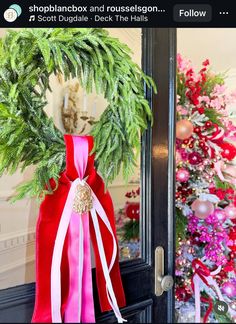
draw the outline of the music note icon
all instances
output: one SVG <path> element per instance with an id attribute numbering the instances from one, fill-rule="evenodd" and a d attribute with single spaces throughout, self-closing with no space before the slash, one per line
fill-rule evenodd
<path id="1" fill-rule="evenodd" d="M 35 21 L 35 15 L 31 15 L 29 18 L 29 22 Z"/>

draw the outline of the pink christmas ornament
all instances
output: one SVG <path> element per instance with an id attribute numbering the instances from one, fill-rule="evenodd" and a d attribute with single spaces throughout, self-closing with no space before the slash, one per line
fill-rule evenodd
<path id="1" fill-rule="evenodd" d="M 187 139 L 192 135 L 193 131 L 194 128 L 192 123 L 188 120 L 186 119 L 185 119 L 178 121 L 176 124 L 176 136 L 177 138 L 182 140 Z"/>
<path id="2" fill-rule="evenodd" d="M 213 213 L 214 209 L 214 205 L 209 201 L 205 201 L 198 199 L 197 199 L 192 203 L 191 208 L 194 212 L 196 217 L 201 218 L 199 219 L 204 219 L 208 216 Z"/>
<path id="3" fill-rule="evenodd" d="M 224 209 L 224 210 L 226 214 L 226 216 L 230 219 L 235 219 L 236 217 L 236 207 L 232 206 L 234 205 L 230 205 L 228 206 Z"/>
<path id="4" fill-rule="evenodd" d="M 236 297 L 236 287 L 235 283 L 231 282 L 232 281 L 228 281 L 226 282 L 222 285 L 222 289 L 223 293 L 227 295 L 227 297 L 232 298 Z"/>
<path id="5" fill-rule="evenodd" d="M 177 171 L 176 176 L 176 180 L 180 182 L 187 182 L 190 176 L 190 175 L 189 171 L 183 168 L 181 168 Z"/>
<path id="6" fill-rule="evenodd" d="M 226 219 L 227 217 L 224 209 L 217 208 L 216 210 L 215 208 L 214 215 L 217 219 L 219 222 L 223 223 Z"/>

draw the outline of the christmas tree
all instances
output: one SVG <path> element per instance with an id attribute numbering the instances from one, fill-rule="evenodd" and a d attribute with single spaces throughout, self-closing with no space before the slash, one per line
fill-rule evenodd
<path id="1" fill-rule="evenodd" d="M 227 106 L 236 102 L 236 92 L 228 94 L 225 84 L 225 75 L 213 73 L 210 68 L 209 60 L 203 61 L 201 70 L 196 72 L 191 62 L 178 55 L 177 60 L 177 113 L 176 136 L 176 272 L 176 305 L 178 322 L 236 322 L 236 316 L 236 222 L 236 167 L 233 162 L 236 155 L 236 147 L 233 143 L 236 139 L 236 129 L 227 110 Z"/>

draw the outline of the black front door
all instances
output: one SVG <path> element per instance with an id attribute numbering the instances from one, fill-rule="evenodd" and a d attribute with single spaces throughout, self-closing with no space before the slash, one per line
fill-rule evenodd
<path id="1" fill-rule="evenodd" d="M 161 246 L 164 250 L 164 274 L 174 276 L 174 176 L 175 118 L 175 61 L 176 35 L 174 29 L 160 28 L 153 29 L 143 29 L 142 44 L 142 54 L 143 70 L 154 78 L 157 84 L 158 91 L 157 95 L 146 89 L 146 95 L 153 109 L 154 119 L 153 127 L 148 130 L 142 138 L 141 171 L 141 226 L 140 230 L 141 242 L 141 257 L 130 261 L 121 262 L 121 271 L 128 306 L 121 310 L 123 317 L 127 319 L 129 323 L 173 323 L 174 297 L 173 288 L 159 296 L 156 296 L 155 285 L 156 269 L 160 268 L 160 264 L 155 264 L 155 249 Z M 34 301 L 34 285 L 30 284 L 8 289 L 0 292 L 0 322 L 30 322 L 32 314 Z M 101 314 L 97 308 L 97 322 L 106 322 L 113 323 L 117 322 L 112 312 Z M 161 260 L 156 257 L 156 261 Z"/>
<path id="2" fill-rule="evenodd" d="M 174 204 L 174 169 L 175 127 L 175 72 L 176 50 L 176 30 L 164 28 L 143 29 L 142 50 L 143 71 L 153 77 L 157 85 L 158 91 L 157 95 L 147 90 L 146 95 L 153 109 L 154 119 L 153 127 L 148 130 L 142 139 L 141 196 L 141 258 L 121 263 L 121 270 L 127 301 L 127 307 L 122 310 L 123 316 L 131 323 L 172 323 L 174 319 L 174 295 L 173 288 L 159 296 L 156 296 L 155 285 L 156 276 L 155 267 L 160 260 L 155 254 L 155 249 L 161 246 L 164 250 L 164 274 L 174 276 Z M 97 317 L 99 322 L 115 322 L 115 318 L 111 313 Z M 170 281 L 166 280 L 165 284 L 167 289 Z"/>

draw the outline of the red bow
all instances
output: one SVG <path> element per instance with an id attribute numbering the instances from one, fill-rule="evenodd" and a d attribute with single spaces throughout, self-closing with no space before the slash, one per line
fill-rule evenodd
<path id="1" fill-rule="evenodd" d="M 56 235 L 64 206 L 71 186 L 71 182 L 78 178 L 78 174 L 74 162 L 74 149 L 72 135 L 65 135 L 66 151 L 66 170 L 61 174 L 57 188 L 52 195 L 47 195 L 41 205 L 38 220 L 36 234 L 36 292 L 35 307 L 32 322 L 52 322 L 51 314 L 50 283 L 50 277 L 52 258 Z M 105 191 L 105 186 L 103 181 L 94 168 L 94 155 L 90 154 L 93 147 L 93 139 L 90 135 L 86 137 L 89 147 L 88 161 L 85 173 L 85 177 L 87 177 L 87 183 L 96 195 L 101 203 L 106 213 L 113 231 L 114 235 L 116 235 L 115 221 L 112 201 L 108 191 Z M 105 278 L 103 272 L 94 228 L 91 221 L 90 228 L 90 235 L 94 251 L 96 267 L 96 283 L 101 311 L 109 311 L 111 308 L 107 295 Z M 61 266 L 61 286 L 62 292 L 61 297 L 61 314 L 63 319 L 68 299 L 69 287 L 70 267 L 68 261 L 68 241 L 69 235 L 67 234 L 66 240 L 64 245 Z M 122 307 L 126 305 L 119 267 L 119 260 L 117 255 L 114 265 L 110 273 L 110 277 L 117 300 L 118 306 Z M 99 225 L 104 246 L 105 254 L 109 263 L 111 259 L 113 251 L 112 237 L 103 222 L 99 219 Z M 50 184 L 55 188 L 55 182 L 50 180 Z"/>
<path id="2" fill-rule="evenodd" d="M 195 273 L 193 274 L 195 275 L 197 274 L 201 279 L 208 287 L 210 286 L 206 278 L 207 277 L 211 275 L 211 273 L 208 267 L 199 260 L 198 259 L 194 259 L 192 262 L 192 266 Z M 208 297 L 209 298 L 203 297 L 200 298 L 201 301 L 209 304 L 209 306 L 204 316 L 203 321 L 205 323 L 207 322 L 210 315 L 212 311 L 213 307 L 213 303 L 212 298 Z M 194 292 L 194 288 L 193 275 L 191 282 L 191 286 Z"/>

